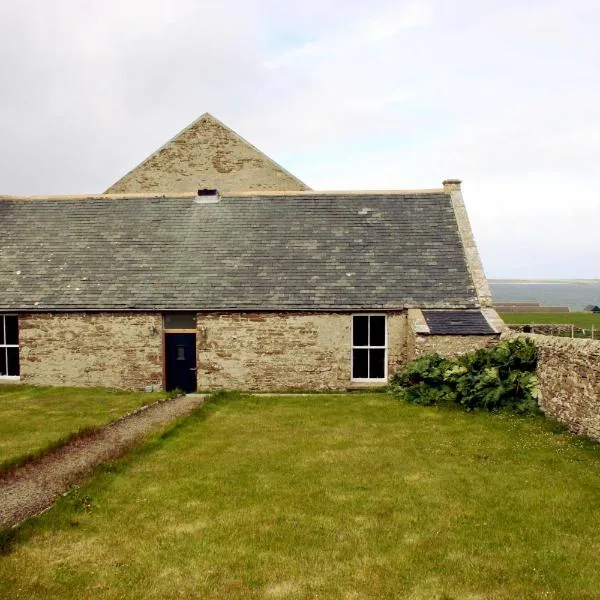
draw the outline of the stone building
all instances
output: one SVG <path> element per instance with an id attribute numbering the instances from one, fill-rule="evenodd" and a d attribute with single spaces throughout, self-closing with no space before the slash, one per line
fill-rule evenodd
<path id="1" fill-rule="evenodd" d="M 201 188 L 217 188 L 222 192 L 253 191 L 304 191 L 310 188 L 210 114 L 205 113 L 126 175 L 106 190 L 105 194 L 156 193 L 177 194 L 187 192 L 195 192 Z"/>
<path id="2" fill-rule="evenodd" d="M 151 388 L 276 390 L 297 389 L 344 389 L 385 384 L 391 374 L 415 356 L 432 351 L 455 354 L 495 342 L 502 325 L 493 308 L 457 180 L 447 180 L 440 189 L 378 192 L 315 192 L 210 115 L 204 115 L 101 195 L 58 197 L 0 197 L 0 380 L 45 385 L 76 385 L 142 389 Z"/>

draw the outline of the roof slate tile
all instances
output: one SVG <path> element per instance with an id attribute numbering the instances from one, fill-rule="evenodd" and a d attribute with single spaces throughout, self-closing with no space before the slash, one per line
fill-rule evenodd
<path id="1" fill-rule="evenodd" d="M 342 310 L 399 309 L 411 306 L 435 308 L 465 308 L 478 306 L 475 291 L 467 266 L 450 198 L 444 193 L 390 194 L 361 194 L 224 197 L 216 204 L 196 204 L 192 198 L 146 198 L 0 199 L 0 310 L 118 310 L 133 307 L 139 310 Z"/>

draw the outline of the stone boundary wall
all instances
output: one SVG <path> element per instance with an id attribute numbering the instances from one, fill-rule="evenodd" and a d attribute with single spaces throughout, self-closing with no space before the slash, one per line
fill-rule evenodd
<path id="1" fill-rule="evenodd" d="M 534 342 L 538 350 L 538 362 L 537 373 L 541 390 L 540 406 L 547 415 L 565 423 L 573 433 L 583 435 L 600 440 L 600 341 L 594 340 L 576 339 L 510 332 L 505 332 L 502 339 L 514 339 L 518 337 L 527 337 Z"/>
<path id="2" fill-rule="evenodd" d="M 564 337 L 586 338 L 593 339 L 600 339 L 600 329 L 592 327 L 582 328 L 568 324 L 507 324 L 506 328 L 515 332 L 540 334 L 541 335 L 550 335 Z"/>
<path id="3" fill-rule="evenodd" d="M 572 326 L 569 324 L 507 324 L 506 327 L 512 331 L 523 333 L 533 333 L 543 335 L 548 335 L 571 336 Z"/>
<path id="4" fill-rule="evenodd" d="M 101 387 L 142 390 L 149 385 L 162 387 L 162 318 L 160 314 L 128 313 L 81 313 L 39 314 L 20 314 L 19 319 L 21 382 L 31 385 Z"/>

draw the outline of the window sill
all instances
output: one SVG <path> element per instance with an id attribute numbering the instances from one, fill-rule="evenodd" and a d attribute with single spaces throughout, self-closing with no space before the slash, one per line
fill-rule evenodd
<path id="1" fill-rule="evenodd" d="M 0 375 L 0 383 L 11 383 L 20 382 L 20 376 L 10 376 Z"/>
<path id="2" fill-rule="evenodd" d="M 388 379 L 362 379 L 360 380 L 352 380 L 346 389 L 348 390 L 352 390 L 369 389 L 375 387 L 379 387 L 384 386 L 388 384 Z"/>

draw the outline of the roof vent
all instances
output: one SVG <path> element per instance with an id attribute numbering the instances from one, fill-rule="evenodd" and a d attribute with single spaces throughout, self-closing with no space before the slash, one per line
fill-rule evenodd
<path id="1" fill-rule="evenodd" d="M 205 188 L 201 189 L 198 189 L 196 197 L 195 202 L 199 204 L 208 204 L 215 203 L 219 202 L 220 198 L 220 194 L 218 189 L 212 189 Z"/>

